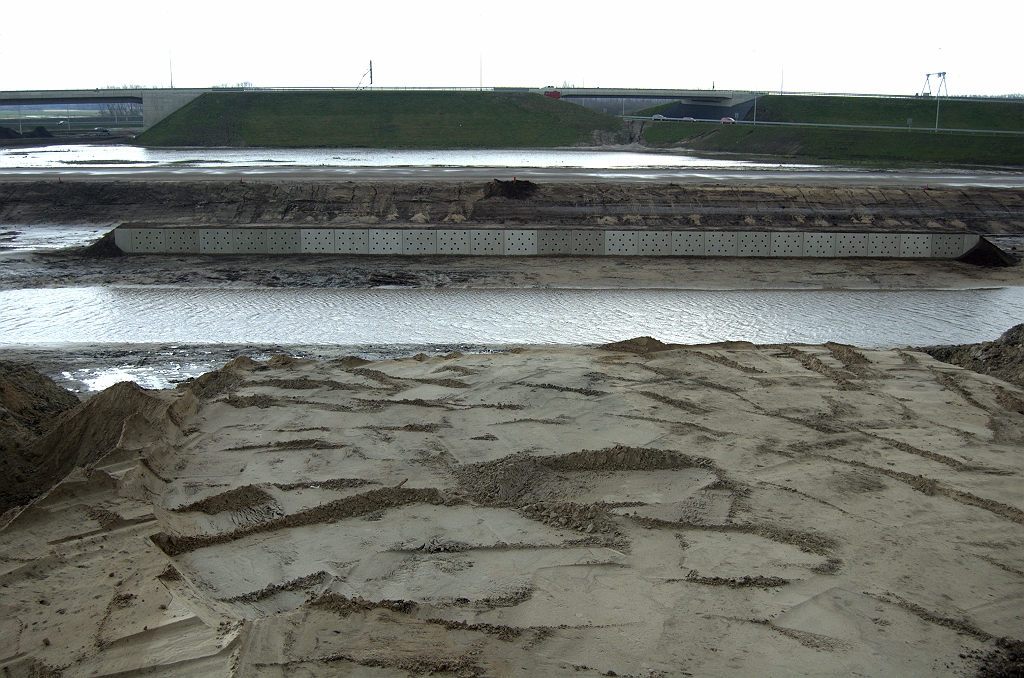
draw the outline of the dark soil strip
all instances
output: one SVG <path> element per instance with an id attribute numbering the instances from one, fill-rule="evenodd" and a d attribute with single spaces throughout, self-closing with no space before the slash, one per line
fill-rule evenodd
<path id="1" fill-rule="evenodd" d="M 910 612 L 925 621 L 954 630 L 957 634 L 969 635 L 985 642 L 993 639 L 992 635 L 976 627 L 967 620 L 945 617 L 938 614 L 889 592 L 882 594 L 876 594 L 868 592 L 863 593 L 885 603 L 894 604 Z"/>
<path id="2" fill-rule="evenodd" d="M 175 536 L 160 532 L 151 537 L 154 543 L 169 556 L 174 556 L 210 546 L 227 543 L 259 533 L 316 524 L 332 523 L 347 518 L 365 515 L 378 511 L 405 505 L 419 503 L 439 505 L 453 503 L 434 488 L 417 489 L 398 486 L 374 490 L 358 495 L 343 498 L 315 507 L 258 524 L 245 526 L 230 532 L 215 535 Z"/>
<path id="3" fill-rule="evenodd" d="M 238 511 L 248 508 L 276 503 L 275 499 L 262 488 L 252 485 L 244 485 L 199 501 L 179 506 L 170 510 L 177 513 L 192 512 L 200 512 L 210 516 L 226 511 Z"/>
<path id="4" fill-rule="evenodd" d="M 331 575 L 325 571 L 320 571 L 303 577 L 297 578 L 281 584 L 271 584 L 260 590 L 227 598 L 218 598 L 219 601 L 233 603 L 254 603 L 281 592 L 303 590 L 318 586 L 330 579 Z"/>

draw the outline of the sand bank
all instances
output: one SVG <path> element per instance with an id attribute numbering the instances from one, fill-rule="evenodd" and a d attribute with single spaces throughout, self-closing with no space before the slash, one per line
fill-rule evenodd
<path id="1" fill-rule="evenodd" d="M 664 348 L 648 341 L 610 349 L 551 349 L 383 361 L 238 360 L 179 389 L 157 393 L 122 384 L 94 397 L 63 422 L 72 431 L 90 419 L 122 417 L 118 442 L 100 449 L 77 448 L 88 462 L 28 508 L 6 515 L 0 554 L 2 665 L 15 675 L 56 670 L 65 675 L 137 675 L 156 666 L 163 675 L 560 675 L 965 675 L 1002 636 L 1022 638 L 1024 394 L 1018 387 L 907 351 L 864 351 L 841 345 L 756 347 L 740 344 Z"/>

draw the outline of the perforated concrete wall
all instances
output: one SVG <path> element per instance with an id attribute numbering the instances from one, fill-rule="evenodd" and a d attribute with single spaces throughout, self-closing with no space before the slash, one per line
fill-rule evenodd
<path id="1" fill-rule="evenodd" d="M 770 257 L 797 257 L 802 256 L 803 252 L 804 233 L 771 233 Z"/>
<path id="2" fill-rule="evenodd" d="M 664 256 L 672 254 L 672 233 L 669 231 L 643 231 L 638 234 L 639 238 L 638 243 L 638 254 L 644 256 Z"/>
<path id="3" fill-rule="evenodd" d="M 267 234 L 266 229 L 234 229 L 233 234 L 234 239 L 233 244 L 235 253 L 267 253 L 268 251 L 266 238 Z"/>
<path id="4" fill-rule="evenodd" d="M 744 232 L 738 234 L 737 251 L 737 256 L 758 257 L 766 257 L 770 255 L 770 233 L 758 233 Z"/>
<path id="5" fill-rule="evenodd" d="M 711 256 L 736 256 L 737 250 L 737 242 L 738 238 L 736 233 L 718 232 L 709 232 L 705 234 L 705 254 Z"/>
<path id="6" fill-rule="evenodd" d="M 868 256 L 875 257 L 895 257 L 900 255 L 900 234 L 892 233 L 872 233 L 868 235 Z"/>
<path id="7" fill-rule="evenodd" d="M 302 253 L 335 253 L 335 242 L 334 229 L 310 229 L 302 228 L 301 233 Z"/>
<path id="8" fill-rule="evenodd" d="M 437 254 L 470 254 L 471 247 L 470 242 L 470 230 L 437 230 Z"/>
<path id="9" fill-rule="evenodd" d="M 370 254 L 401 254 L 403 245 L 402 229 L 371 229 L 369 232 L 369 244 L 368 248 Z"/>
<path id="10" fill-rule="evenodd" d="M 680 231 L 660 231 L 537 229 L 424 229 L 240 228 L 118 227 L 113 235 L 116 246 L 129 253 L 279 254 L 318 253 L 389 255 L 553 255 L 668 256 L 827 257 L 957 258 L 977 245 L 981 236 L 964 234 Z"/>
<path id="11" fill-rule="evenodd" d="M 572 230 L 572 253 L 578 255 L 604 255 L 605 235 L 603 231 L 596 230 L 592 231 L 578 230 Z"/>
<path id="12" fill-rule="evenodd" d="M 606 255 L 636 255 L 638 252 L 638 241 L 637 232 L 633 231 L 604 231 L 605 241 L 604 246 Z"/>
<path id="13" fill-rule="evenodd" d="M 901 234 L 900 239 L 900 258 L 922 258 L 931 256 L 932 242 L 932 234 Z"/>
<path id="14" fill-rule="evenodd" d="M 165 235 L 163 229 L 132 229 L 132 252 L 138 253 L 143 252 L 150 253 L 165 252 Z"/>
<path id="15" fill-rule="evenodd" d="M 342 254 L 368 254 L 368 231 L 364 229 L 335 229 L 335 253 Z"/>
<path id="16" fill-rule="evenodd" d="M 200 251 L 198 234 L 197 229 L 167 229 L 165 235 L 165 243 L 166 251 L 170 253 L 197 253 Z"/>
<path id="17" fill-rule="evenodd" d="M 955 258 L 964 253 L 964 236 L 960 234 L 932 234 L 932 243 L 931 256 L 938 258 Z"/>
<path id="18" fill-rule="evenodd" d="M 268 252 L 274 254 L 293 254 L 301 252 L 301 235 L 299 229 L 267 229 Z"/>
<path id="19" fill-rule="evenodd" d="M 543 255 L 572 254 L 572 232 L 568 230 L 538 230 L 538 254 Z"/>
<path id="20" fill-rule="evenodd" d="M 868 255 L 868 234 L 840 233 L 836 235 L 836 242 L 835 257 L 862 257 Z"/>
<path id="21" fill-rule="evenodd" d="M 536 255 L 538 252 L 537 235 L 537 230 L 505 230 L 504 250 L 504 254 L 509 255 Z"/>
<path id="22" fill-rule="evenodd" d="M 504 234 L 502 230 L 471 230 L 470 252 L 474 255 L 499 255 L 503 254 L 504 246 Z"/>
<path id="23" fill-rule="evenodd" d="M 802 256 L 811 257 L 834 257 L 836 254 L 836 234 L 832 233 L 803 233 L 803 251 Z"/>
<path id="24" fill-rule="evenodd" d="M 234 252 L 234 238 L 232 233 L 232 229 L 202 229 L 200 233 L 200 252 L 210 254 L 228 254 Z"/>
<path id="25" fill-rule="evenodd" d="M 424 229 L 407 229 L 402 231 L 403 245 L 402 253 L 408 255 L 424 255 L 437 253 L 436 242 L 436 231 Z"/>
<path id="26" fill-rule="evenodd" d="M 706 235 L 702 232 L 672 232 L 672 254 L 684 256 L 701 256 L 705 255 L 705 247 Z"/>

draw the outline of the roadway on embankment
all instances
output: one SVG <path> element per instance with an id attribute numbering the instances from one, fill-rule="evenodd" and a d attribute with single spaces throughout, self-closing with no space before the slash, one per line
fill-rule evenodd
<path id="1" fill-rule="evenodd" d="M 181 181 L 234 179 L 268 181 L 472 181 L 518 178 L 539 182 L 604 182 L 754 183 L 761 184 L 818 186 L 883 186 L 890 185 L 963 187 L 1024 188 L 1024 172 L 941 169 L 864 170 L 840 168 L 812 168 L 736 169 L 720 170 L 704 168 L 698 169 L 654 168 L 617 169 L 485 167 L 261 167 L 192 167 L 171 169 L 164 167 L 98 167 L 52 169 L 13 168 L 0 171 L 0 182 L 12 181 L 67 180 L 109 181 L 116 180 Z"/>

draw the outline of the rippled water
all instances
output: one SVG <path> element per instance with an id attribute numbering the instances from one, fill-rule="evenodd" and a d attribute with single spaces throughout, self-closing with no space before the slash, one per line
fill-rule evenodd
<path id="1" fill-rule="evenodd" d="M 157 288 L 71 288 L 0 291 L 0 346 L 73 342 L 96 343 L 287 344 L 327 345 L 446 344 L 465 342 L 479 344 L 596 344 L 647 334 L 668 342 L 691 343 L 741 339 L 757 343 L 838 341 L 868 347 L 963 343 L 992 339 L 1024 317 L 1024 287 L 975 290 L 879 291 L 789 291 L 587 290 L 441 290 L 349 289 L 235 290 Z"/>
<path id="2" fill-rule="evenodd" d="M 809 166 L 699 158 L 666 153 L 581 150 L 390 150 L 364 149 L 153 149 L 116 145 L 68 145 L 0 150 L 0 169 L 27 168 L 57 168 L 92 165 L 163 167 L 395 167 L 496 167 L 610 169 L 645 168 L 805 168 Z"/>

